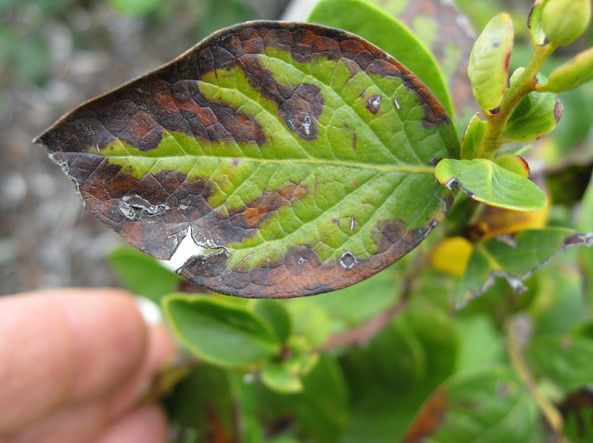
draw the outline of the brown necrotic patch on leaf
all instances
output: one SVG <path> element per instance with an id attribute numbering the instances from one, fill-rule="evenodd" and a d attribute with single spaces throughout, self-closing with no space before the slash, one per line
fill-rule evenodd
<path id="1" fill-rule="evenodd" d="M 215 287 L 218 292 L 252 298 L 289 298 L 305 294 L 312 295 L 336 290 L 365 279 L 384 269 L 413 249 L 430 233 L 431 227 L 418 229 L 409 229 L 400 221 L 394 221 L 377 228 L 375 236 L 381 240 L 379 251 L 368 259 L 360 260 L 351 251 L 345 251 L 337 262 L 321 263 L 316 253 L 309 247 L 291 247 L 282 260 L 271 262 L 250 270 L 242 269 L 242 264 L 249 260 L 249 255 L 239 264 L 233 268 L 227 267 L 228 257 L 222 254 L 205 258 L 195 257 L 179 270 L 180 275 L 199 285 L 207 287 Z"/>
<path id="2" fill-rule="evenodd" d="M 303 198 L 307 194 L 308 190 L 306 186 L 292 183 L 275 191 L 265 191 L 262 196 L 252 202 L 248 203 L 241 209 L 229 212 L 229 219 L 234 226 L 239 226 L 244 229 L 251 229 L 258 228 L 262 222 L 271 216 L 283 206 L 290 205 Z"/>

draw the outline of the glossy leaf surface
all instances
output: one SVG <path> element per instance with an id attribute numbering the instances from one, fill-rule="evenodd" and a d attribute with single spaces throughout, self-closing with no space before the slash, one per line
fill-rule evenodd
<path id="1" fill-rule="evenodd" d="M 506 169 L 492 161 L 484 159 L 462 160 L 445 159 L 438 163 L 436 170 L 436 177 L 443 185 L 451 189 L 457 186 L 465 193 L 474 199 L 497 207 L 523 211 L 532 211 L 541 209 L 546 206 L 546 198 L 540 189 L 528 179 Z"/>
<path id="2" fill-rule="evenodd" d="M 339 30 L 313 25 L 272 22 L 250 22 L 220 31 L 169 64 L 69 113 L 37 139 L 75 184 L 89 211 L 135 246 L 160 259 L 171 259 L 182 240 L 193 242 L 202 251 L 186 258 L 179 272 L 194 283 L 225 293 L 249 297 L 282 297 L 312 294 L 341 288 L 371 276 L 403 256 L 427 236 L 446 211 L 448 192 L 434 182 L 432 162 L 437 158 L 454 157 L 459 149 L 454 127 L 444 108 L 426 86 L 395 59 L 361 38 Z"/>

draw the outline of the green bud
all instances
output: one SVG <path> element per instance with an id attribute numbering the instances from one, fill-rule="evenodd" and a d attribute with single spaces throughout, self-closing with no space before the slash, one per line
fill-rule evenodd
<path id="1" fill-rule="evenodd" d="M 530 174 L 530 169 L 528 163 L 520 156 L 512 154 L 504 154 L 494 159 L 495 163 L 504 168 L 521 176 L 525 178 L 529 178 Z"/>
<path id="2" fill-rule="evenodd" d="M 542 17 L 542 23 L 544 32 L 548 41 L 559 46 L 564 46 L 570 44 L 584 32 L 588 25 L 591 14 L 591 0 L 547 0 L 543 6 Z"/>

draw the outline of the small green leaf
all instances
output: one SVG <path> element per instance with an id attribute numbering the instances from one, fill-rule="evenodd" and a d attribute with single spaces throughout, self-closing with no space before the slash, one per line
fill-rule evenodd
<path id="1" fill-rule="evenodd" d="M 545 92 L 562 92 L 571 90 L 578 87 L 587 82 L 593 80 L 593 47 L 577 55 L 567 62 L 557 68 L 551 73 L 547 82 L 536 86 L 537 90 Z"/>
<path id="2" fill-rule="evenodd" d="M 275 332 L 280 342 L 285 343 L 292 331 L 292 320 L 284 304 L 278 301 L 272 300 L 257 300 L 254 306 L 255 313 L 263 320 L 267 322 Z"/>
<path id="3" fill-rule="evenodd" d="M 434 443 L 448 443 L 471 442 L 489 443 L 510 442 L 532 442 L 537 435 L 539 417 L 535 405 L 528 392 L 516 378 L 510 368 L 495 367 L 456 376 L 439 388 L 420 411 L 401 443 L 409 443 L 423 441 Z"/>
<path id="4" fill-rule="evenodd" d="M 485 292 L 495 278 L 503 278 L 517 291 L 524 291 L 523 281 L 529 277 L 533 272 L 545 264 L 552 256 L 568 247 L 577 246 L 590 246 L 593 242 L 593 236 L 577 234 L 572 230 L 561 228 L 523 230 L 510 239 L 491 238 L 476 244 L 468 265 L 466 273 L 461 282 L 457 303 L 461 305 Z"/>
<path id="5" fill-rule="evenodd" d="M 556 335 L 535 337 L 528 345 L 526 355 L 531 367 L 536 375 L 550 379 L 566 393 L 581 387 L 593 384 L 593 339 L 571 335 L 556 336 Z"/>
<path id="6" fill-rule="evenodd" d="M 487 124 L 484 120 L 481 119 L 479 113 L 475 113 L 469 122 L 461 141 L 461 158 L 464 159 L 471 160 L 475 158 L 486 130 Z"/>
<path id="7" fill-rule="evenodd" d="M 542 5 L 545 0 L 536 0 L 533 5 L 530 12 L 528 21 L 528 25 L 529 33 L 532 45 L 534 47 L 543 45 L 545 42 L 545 34 L 543 30 L 542 19 Z"/>
<path id="8" fill-rule="evenodd" d="M 218 366 L 231 367 L 251 366 L 265 361 L 278 354 L 280 347 L 280 342 L 270 327 L 243 305 L 226 299 L 204 296 L 175 294 L 165 297 L 164 302 L 164 309 L 167 319 L 171 325 L 176 336 L 187 348 L 199 358 Z"/>
<path id="9" fill-rule="evenodd" d="M 506 125 L 502 135 L 503 142 L 510 142 L 529 143 L 538 139 L 546 135 L 556 128 L 562 116 L 563 110 L 562 102 L 552 93 L 531 92 L 521 100 L 517 106 L 513 111 Z"/>
<path id="10" fill-rule="evenodd" d="M 474 199 L 488 204 L 492 206 L 521 211 L 534 211 L 544 208 L 546 204 L 546 199 L 544 194 L 533 182 L 498 165 L 494 162 L 486 159 L 462 160 L 446 159 L 439 162 L 436 168 L 435 174 L 439 182 L 450 189 L 457 186 L 465 193 Z"/>
<path id="11" fill-rule="evenodd" d="M 439 66 L 430 52 L 407 27 L 398 20 L 364 0 L 323 0 L 318 4 L 309 17 L 308 21 L 347 30 L 363 37 L 381 48 L 399 60 L 422 80 L 433 92 L 445 107 L 450 115 L 454 116 L 454 109 L 447 85 Z"/>
<path id="12" fill-rule="evenodd" d="M 287 306 L 292 319 L 293 327 L 293 336 L 302 337 L 306 343 L 306 347 L 314 348 L 323 345 L 328 338 L 331 332 L 331 319 L 327 311 L 320 306 L 315 301 L 307 299 L 301 300 L 294 300 Z"/>
<path id="13" fill-rule="evenodd" d="M 501 13 L 490 20 L 476 41 L 470 55 L 468 73 L 472 86 L 473 93 L 476 100 L 485 113 L 495 113 L 507 89 L 510 59 L 513 47 L 514 32 L 511 17 L 506 13 Z"/>
<path id="14" fill-rule="evenodd" d="M 303 385 L 298 374 L 291 370 L 289 366 L 283 362 L 276 362 L 265 365 L 261 375 L 263 383 L 269 388 L 274 391 L 285 394 L 292 393 L 297 393 L 303 391 Z"/>
<path id="15" fill-rule="evenodd" d="M 175 291 L 177 287 L 178 282 L 182 280 L 180 276 L 163 267 L 157 260 L 129 246 L 122 246 L 110 253 L 108 259 L 114 272 L 124 285 L 128 289 L 135 294 L 147 297 L 159 305 L 162 297 Z"/>

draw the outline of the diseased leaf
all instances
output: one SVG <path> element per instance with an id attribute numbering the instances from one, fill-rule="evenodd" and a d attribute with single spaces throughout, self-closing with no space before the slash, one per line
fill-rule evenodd
<path id="1" fill-rule="evenodd" d="M 446 82 L 436 61 L 432 55 L 411 31 L 400 22 L 365 0 L 322 0 L 309 16 L 308 21 L 347 30 L 363 37 L 381 48 L 396 58 L 404 65 L 418 76 L 434 93 L 452 116 L 454 112 L 452 102 L 447 87 Z"/>
<path id="2" fill-rule="evenodd" d="M 429 0 L 368 0 L 377 5 L 383 10 L 405 23 L 418 39 L 422 41 L 435 57 L 447 82 L 458 118 L 470 115 L 478 109 L 472 94 L 471 86 L 467 74 L 469 55 L 476 37 L 476 33 L 467 17 L 460 12 L 453 2 L 449 2 Z"/>
<path id="3" fill-rule="evenodd" d="M 445 186 L 451 189 L 457 186 L 473 199 L 498 207 L 521 211 L 535 211 L 546 207 L 546 198 L 542 191 L 530 180 L 506 169 L 490 160 L 484 159 L 464 160 L 444 159 L 437 165 L 435 173 L 438 180 Z"/>
<path id="4" fill-rule="evenodd" d="M 403 256 L 424 239 L 443 216 L 450 202 L 449 193 L 434 182 L 432 162 L 437 158 L 455 157 L 459 149 L 454 126 L 438 100 L 412 73 L 386 53 L 357 36 L 322 26 L 276 22 L 252 22 L 221 30 L 169 64 L 106 95 L 90 101 L 64 117 L 37 139 L 75 184 L 89 211 L 135 246 L 159 259 L 171 259 L 182 240 L 202 249 L 189 257 L 173 257 L 185 263 L 178 272 L 193 282 L 219 292 L 248 297 L 288 297 L 324 292 L 344 287 L 371 276 Z"/>
<path id="5" fill-rule="evenodd" d="M 510 58 L 512 52 L 514 35 L 511 17 L 506 13 L 500 13 L 490 20 L 476 41 L 470 55 L 468 73 L 472 86 L 473 93 L 476 100 L 485 113 L 495 113 L 498 106 L 507 88 Z"/>
<path id="6" fill-rule="evenodd" d="M 280 350 L 280 341 L 270 326 L 262 321 L 251 311 L 245 307 L 227 300 L 205 296 L 179 294 L 167 296 L 164 300 L 163 305 L 166 316 L 177 338 L 192 352 L 199 358 L 216 365 L 226 367 L 240 367 L 258 364 L 278 354 Z"/>
<path id="7" fill-rule="evenodd" d="M 434 443 L 453 443 L 479 441 L 480 443 L 517 442 L 531 442 L 536 435 L 538 416 L 535 404 L 526 390 L 509 369 L 502 367 L 495 367 L 456 376 L 437 390 L 424 406 L 409 429 L 401 443 L 418 443 L 424 441 Z"/>
<path id="8" fill-rule="evenodd" d="M 590 246 L 593 242 L 593 235 L 587 235 L 577 234 L 570 229 L 558 228 L 525 230 L 510 238 L 492 238 L 476 244 L 470 259 L 465 275 L 462 280 L 459 292 L 458 304 L 462 305 L 473 298 L 482 294 L 492 283 L 497 278 L 504 278 L 517 291 L 524 290 L 523 281 L 527 278 L 536 270 L 547 262 L 552 256 L 568 247 L 579 246 Z"/>

